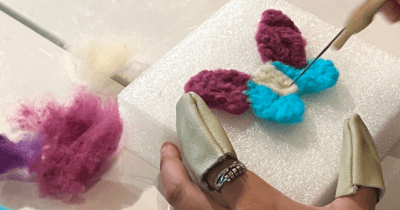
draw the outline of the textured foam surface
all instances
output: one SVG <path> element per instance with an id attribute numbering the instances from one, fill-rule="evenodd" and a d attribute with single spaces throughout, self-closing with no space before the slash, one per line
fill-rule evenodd
<path id="1" fill-rule="evenodd" d="M 393 123 L 400 123 L 390 116 L 397 114 L 400 101 L 400 75 L 398 71 L 400 60 L 356 38 L 351 38 L 340 52 L 327 51 L 322 58 L 332 60 L 340 72 L 340 76 L 336 86 L 323 92 L 301 96 L 306 108 L 303 123 L 292 125 L 285 125 L 259 120 L 248 110 L 245 114 L 238 116 L 213 110 L 225 129 L 239 157 L 247 166 L 270 184 L 292 199 L 307 204 L 320 204 L 326 202 L 326 197 L 334 196 L 342 142 L 342 128 L 344 120 L 355 113 L 359 113 L 373 136 L 379 136 L 375 140 L 380 157 L 385 157 L 390 149 L 399 139 L 399 133 Z M 137 154 L 155 166 L 159 167 L 159 150 L 162 142 L 169 140 L 176 141 L 175 114 L 175 104 L 182 95 L 185 83 L 194 75 L 204 69 L 235 69 L 247 73 L 254 72 L 261 63 L 254 38 L 263 11 L 271 8 L 281 10 L 293 20 L 308 43 L 306 49 L 308 59 L 316 56 L 340 30 L 330 25 L 292 5 L 280 0 L 233 0 L 200 26 L 191 34 L 133 82 L 119 95 L 121 112 L 132 126 L 132 141 L 129 147 Z"/>

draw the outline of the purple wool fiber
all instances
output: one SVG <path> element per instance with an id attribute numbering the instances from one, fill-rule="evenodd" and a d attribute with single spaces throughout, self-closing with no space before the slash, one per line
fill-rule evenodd
<path id="1" fill-rule="evenodd" d="M 5 135 L 0 135 L 0 174 L 5 173 L 13 169 L 23 167 L 29 166 L 32 164 L 32 160 L 36 158 L 40 153 L 42 145 L 42 139 L 39 140 L 40 136 L 34 136 L 27 133 L 24 138 L 17 143 L 11 142 Z"/>
<path id="2" fill-rule="evenodd" d="M 270 61 L 280 61 L 295 67 L 302 67 L 306 65 L 306 54 L 305 50 L 306 42 L 302 36 L 300 31 L 291 19 L 280 11 L 271 9 L 262 12 L 262 18 L 259 24 L 257 33 L 255 37 L 260 55 L 263 62 Z"/>
<path id="3" fill-rule="evenodd" d="M 247 89 L 246 82 L 250 80 L 251 76 L 236 70 L 229 70 L 219 69 L 214 71 L 204 70 L 200 72 L 196 75 L 192 77 L 186 84 L 184 88 L 185 93 L 192 91 L 198 94 L 205 102 L 210 108 L 212 108 L 225 111 L 232 114 L 238 115 L 242 114 L 249 108 L 249 104 L 246 100 L 246 96 L 241 93 Z"/>
<path id="4" fill-rule="evenodd" d="M 19 141 L 15 144 L 17 149 L 19 150 L 22 155 L 23 153 L 24 158 L 26 161 L 26 166 L 30 166 L 34 161 L 36 158 L 40 157 L 43 144 L 44 140 L 44 136 L 40 133 L 36 134 L 37 135 L 26 134 L 23 139 Z"/>
<path id="5" fill-rule="evenodd" d="M 7 172 L 15 168 L 22 167 L 26 164 L 26 161 L 24 157 L 18 149 L 17 149 L 15 144 L 9 140 L 6 136 L 2 135 L 0 135 L 0 174 L 6 173 Z"/>
<path id="6" fill-rule="evenodd" d="M 122 132 L 122 119 L 120 118 L 117 99 L 111 99 L 103 100 L 95 95 L 90 93 L 84 88 L 78 88 L 74 96 L 71 104 L 65 105 L 60 104 L 55 100 L 47 102 L 44 106 L 38 109 L 34 106 L 22 106 L 18 116 L 15 118 L 24 123 L 19 125 L 28 130 L 35 128 L 40 128 L 40 133 L 44 138 L 40 156 L 36 156 L 29 169 L 31 173 L 35 172 L 37 174 L 39 190 L 43 196 L 50 195 L 56 198 L 63 199 L 67 199 L 74 195 L 84 193 L 92 180 L 98 173 L 102 165 L 117 151 Z M 39 115 L 34 111 L 40 110 Z"/>

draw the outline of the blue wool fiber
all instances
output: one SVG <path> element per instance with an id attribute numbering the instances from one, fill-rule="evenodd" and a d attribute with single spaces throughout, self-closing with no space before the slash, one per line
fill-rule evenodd
<path id="1" fill-rule="evenodd" d="M 277 94 L 273 92 L 270 88 L 262 85 L 258 85 L 251 80 L 246 83 L 249 89 L 243 92 L 248 98 L 251 104 L 251 107 L 255 115 L 260 118 L 275 122 L 282 123 L 292 124 L 301 122 L 305 110 L 303 101 L 299 97 L 298 95 L 291 94 L 281 97 Z"/>
<path id="2" fill-rule="evenodd" d="M 11 210 L 5 207 L 0 205 L 0 210 Z"/>
<path id="3" fill-rule="evenodd" d="M 315 93 L 329 88 L 335 85 L 338 79 L 339 75 L 338 71 L 331 60 L 318 59 L 296 82 L 299 89 L 297 94 L 300 95 Z M 303 69 L 296 69 L 291 66 L 284 64 L 280 62 L 271 62 L 277 69 L 281 71 L 288 76 L 293 80 L 296 79 Z M 308 64 L 313 61 L 309 60 Z"/>

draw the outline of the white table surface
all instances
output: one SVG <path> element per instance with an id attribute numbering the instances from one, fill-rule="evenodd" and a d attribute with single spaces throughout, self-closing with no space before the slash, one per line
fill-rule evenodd
<path id="1" fill-rule="evenodd" d="M 0 11 L 1 32 L 0 35 L 0 89 L 1 101 L 0 105 L 1 115 L 4 116 L 9 107 L 14 107 L 18 100 L 26 97 L 31 99 L 33 95 L 39 96 L 48 92 L 54 94 L 58 99 L 62 99 L 66 94 L 71 84 L 72 84 L 69 76 L 69 72 L 65 70 L 64 65 L 62 61 L 65 51 L 37 34 Z M 5 124 L 4 117 L 1 118 L 0 130 L 4 132 Z"/>
<path id="2" fill-rule="evenodd" d="M 25 0 L 2 0 L 55 33 L 68 43 L 90 34 L 124 33 L 133 34 L 143 38 L 145 43 L 147 60 L 151 63 L 157 60 L 191 32 L 207 18 L 229 0 L 191 0 L 187 1 L 181 0 L 173 0 L 166 2 L 159 0 L 139 0 L 135 1 L 123 0 L 106 0 L 98 1 L 94 0 L 82 1 L 77 0 L 61 1 L 39 0 L 35 1 Z M 339 0 L 335 1 L 325 0 L 286 0 L 298 7 L 315 15 L 325 21 L 338 27 L 343 27 L 348 15 L 355 8 L 364 0 Z M 400 32 L 399 24 L 390 25 L 379 13 L 371 25 L 357 36 L 400 58 L 400 40 L 398 36 Z"/>
<path id="3" fill-rule="evenodd" d="M 71 44 L 80 39 L 92 35 L 99 36 L 111 34 L 116 34 L 133 35 L 141 42 L 144 50 L 140 58 L 150 64 L 154 62 L 160 58 L 174 46 L 229 0 L 205 0 L 201 1 L 197 0 L 188 1 L 178 0 L 165 1 L 157 0 L 103 0 L 99 1 L 95 0 L 79 1 L 81 0 L 60 1 L 40 0 L 36 1 L 24 0 L 1 0 L 4 2 L 25 14 L 33 20 L 51 31 L 62 39 L 65 40 L 66 44 Z"/>
<path id="4" fill-rule="evenodd" d="M 69 63 L 65 61 L 66 52 L 60 48 L 8 16 L 0 12 L 1 27 L 0 32 L 0 93 L 1 97 L 0 106 L 1 113 L 0 133 L 8 132 L 8 128 L 5 116 L 10 115 L 9 111 L 14 110 L 19 100 L 24 99 L 45 98 L 49 94 L 54 95 L 58 100 L 62 100 L 69 93 L 72 83 L 67 69 L 71 68 Z M 48 198 L 40 198 L 36 184 L 9 180 L 4 176 L 0 176 L 0 203 L 12 209 L 138 209 L 168 209 L 168 205 L 162 196 L 154 186 L 154 181 L 157 177 L 158 170 L 146 163 L 131 152 L 125 151 L 115 166 L 104 176 L 102 180 L 85 195 L 86 202 L 67 205 L 61 201 Z"/>

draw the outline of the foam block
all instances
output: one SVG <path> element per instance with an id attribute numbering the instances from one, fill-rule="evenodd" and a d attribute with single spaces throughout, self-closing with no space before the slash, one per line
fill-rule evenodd
<path id="1" fill-rule="evenodd" d="M 322 58 L 332 60 L 340 73 L 336 86 L 323 92 L 303 95 L 302 99 L 305 103 L 304 121 L 299 124 L 289 125 L 263 121 L 254 116 L 250 110 L 239 116 L 213 110 L 230 138 L 240 160 L 271 185 L 292 199 L 305 204 L 320 205 L 330 201 L 334 197 L 341 150 L 344 120 L 357 113 L 361 116 L 373 136 L 379 136 L 375 140 L 380 157 L 385 157 L 390 149 L 400 138 L 396 129 L 390 129 L 392 117 L 398 112 L 400 100 L 400 75 L 398 71 L 400 59 L 386 53 L 354 36 L 340 52 L 327 51 Z M 171 140 L 176 141 L 175 130 L 175 105 L 184 92 L 184 85 L 192 76 L 204 69 L 236 69 L 243 72 L 252 73 L 262 64 L 254 37 L 263 11 L 267 9 L 276 9 L 281 10 L 294 21 L 307 41 L 306 53 L 308 59 L 315 57 L 340 30 L 322 21 L 316 17 L 284 1 L 278 0 L 232 0 L 211 17 L 120 93 L 119 98 L 121 111 L 132 125 L 138 125 L 129 146 L 135 153 L 155 166 L 159 167 L 159 150 L 162 142 Z M 144 134 L 140 129 L 146 129 Z"/>

